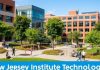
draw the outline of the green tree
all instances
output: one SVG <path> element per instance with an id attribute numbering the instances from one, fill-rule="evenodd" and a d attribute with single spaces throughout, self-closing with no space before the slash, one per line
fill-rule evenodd
<path id="1" fill-rule="evenodd" d="M 69 41 L 73 41 L 72 40 L 78 45 L 79 45 L 79 42 L 80 32 L 76 31 L 69 33 L 68 38 Z"/>
<path id="2" fill-rule="evenodd" d="M 68 38 L 68 43 L 71 43 L 72 44 L 73 35 L 71 31 L 68 35 L 67 40 Z"/>
<path id="3" fill-rule="evenodd" d="M 94 30 L 90 32 L 89 32 L 86 37 L 85 39 L 87 43 L 89 43 L 93 45 L 93 44 L 98 45 L 100 45 L 100 31 Z"/>
<path id="4" fill-rule="evenodd" d="M 56 37 L 61 36 L 63 31 L 64 25 L 62 21 L 58 18 L 53 18 L 49 19 L 46 25 L 47 34 L 51 39 L 51 41 L 53 49 L 54 51 L 54 42 L 56 38 Z"/>
<path id="5" fill-rule="evenodd" d="M 22 41 L 25 39 L 26 35 L 25 37 L 25 32 L 29 27 L 31 20 L 29 19 L 25 16 L 17 16 L 14 23 L 15 29 L 16 32 L 15 32 L 14 36 L 16 40 L 20 40 L 21 42 L 22 45 Z"/>
<path id="6" fill-rule="evenodd" d="M 100 22 L 98 22 L 95 26 L 95 30 L 100 31 Z"/>
<path id="7" fill-rule="evenodd" d="M 40 35 L 40 31 L 38 29 L 34 29 L 30 28 L 26 30 L 25 34 L 30 44 L 33 43 L 37 43 L 39 39 Z"/>
<path id="8" fill-rule="evenodd" d="M 5 38 L 8 37 L 12 37 L 14 32 L 14 27 L 5 23 L 0 21 L 0 35 L 3 37 L 3 41 L 5 41 Z"/>

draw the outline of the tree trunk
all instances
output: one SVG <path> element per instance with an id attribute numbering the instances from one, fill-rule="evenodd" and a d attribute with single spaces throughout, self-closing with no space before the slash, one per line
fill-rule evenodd
<path id="1" fill-rule="evenodd" d="M 54 46 L 54 40 L 52 40 L 52 45 L 53 51 L 55 47 Z"/>

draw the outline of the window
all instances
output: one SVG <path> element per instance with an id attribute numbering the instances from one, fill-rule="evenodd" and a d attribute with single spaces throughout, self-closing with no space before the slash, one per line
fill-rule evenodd
<path id="1" fill-rule="evenodd" d="M 80 34 L 80 37 L 83 37 L 83 34 Z"/>
<path id="2" fill-rule="evenodd" d="M 95 26 L 96 22 L 94 21 L 92 21 L 91 24 L 91 26 Z"/>
<path id="3" fill-rule="evenodd" d="M 62 17 L 62 20 L 66 20 L 66 17 Z"/>
<path id="4" fill-rule="evenodd" d="M 86 21 L 85 24 L 85 26 L 89 26 L 89 21 Z"/>
<path id="5" fill-rule="evenodd" d="M 72 18 L 75 20 L 77 20 L 77 16 L 76 16 Z"/>
<path id="6" fill-rule="evenodd" d="M 71 20 L 73 18 L 69 17 L 68 16 L 68 20 Z"/>
<path id="7" fill-rule="evenodd" d="M 86 27 L 85 32 L 89 32 L 89 29 L 87 28 Z"/>
<path id="8" fill-rule="evenodd" d="M 83 19 L 83 16 L 79 16 L 79 19 Z"/>
<path id="9" fill-rule="evenodd" d="M 64 26 L 66 27 L 66 22 L 64 22 Z"/>
<path id="10" fill-rule="evenodd" d="M 8 16 L 6 16 L 6 22 L 12 22 L 12 17 Z"/>
<path id="11" fill-rule="evenodd" d="M 96 16 L 91 16 L 91 19 L 96 19 Z"/>
<path id="12" fill-rule="evenodd" d="M 66 28 L 65 29 L 64 27 L 63 32 L 66 32 Z"/>
<path id="13" fill-rule="evenodd" d="M 83 29 L 79 29 L 80 32 L 83 32 Z"/>
<path id="14" fill-rule="evenodd" d="M 79 39 L 79 42 L 83 42 L 83 39 Z"/>
<path id="15" fill-rule="evenodd" d="M 85 16 L 85 19 L 89 19 L 89 16 Z"/>
<path id="16" fill-rule="evenodd" d="M 3 19 L 3 15 L 0 15 L 0 21 L 4 20 Z"/>
<path id="17" fill-rule="evenodd" d="M 83 22 L 81 20 L 79 23 L 79 26 L 83 26 Z"/>
<path id="18" fill-rule="evenodd" d="M 77 26 L 77 22 L 73 22 L 73 26 Z"/>
<path id="19" fill-rule="evenodd" d="M 3 4 L 0 3 L 0 11 L 4 10 L 3 9 Z"/>
<path id="20" fill-rule="evenodd" d="M 68 29 L 68 32 L 71 32 L 71 29 Z"/>
<path id="21" fill-rule="evenodd" d="M 12 6 L 6 5 L 6 11 L 8 12 L 12 12 Z"/>
<path id="22" fill-rule="evenodd" d="M 68 22 L 68 27 L 71 27 L 71 22 Z"/>
<path id="23" fill-rule="evenodd" d="M 73 29 L 73 31 L 77 31 L 77 29 Z"/>

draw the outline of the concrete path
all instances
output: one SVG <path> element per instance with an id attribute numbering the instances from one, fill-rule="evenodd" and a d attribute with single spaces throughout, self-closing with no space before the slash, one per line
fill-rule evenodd
<path id="1" fill-rule="evenodd" d="M 64 51 L 64 55 L 60 56 L 62 55 L 56 55 L 58 56 L 54 55 L 48 55 L 42 54 L 43 51 L 53 49 L 51 48 L 43 50 L 36 50 L 32 52 L 32 55 L 27 56 L 23 56 L 19 54 L 23 54 L 26 52 L 21 50 L 16 50 L 16 56 L 12 56 L 10 57 L 17 58 L 32 58 L 36 57 L 39 58 L 43 58 L 55 60 L 64 61 L 77 61 L 78 58 L 74 57 L 71 57 L 71 52 L 75 49 L 71 47 L 62 46 L 64 47 L 57 47 L 54 49 L 60 49 Z M 0 58 L 5 58 L 5 54 L 6 56 L 5 52 L 4 54 L 0 54 Z M 86 59 L 88 61 L 100 61 L 100 60 Z M 9 50 L 9 54 L 12 55 L 12 53 L 11 49 L 7 49 Z M 31 51 L 26 51 L 27 54 L 31 54 Z"/>

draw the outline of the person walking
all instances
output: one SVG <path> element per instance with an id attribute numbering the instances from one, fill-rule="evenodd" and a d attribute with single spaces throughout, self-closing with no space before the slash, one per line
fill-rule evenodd
<path id="1" fill-rule="evenodd" d="M 85 60 L 86 53 L 83 49 L 82 54 L 82 59 Z"/>
<path id="2" fill-rule="evenodd" d="M 78 60 L 76 61 L 81 61 L 82 57 L 81 51 L 78 51 L 77 54 Z"/>
<path id="3" fill-rule="evenodd" d="M 15 47 L 13 47 L 12 50 L 12 55 L 15 56 Z"/>

